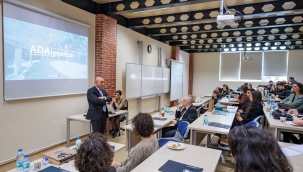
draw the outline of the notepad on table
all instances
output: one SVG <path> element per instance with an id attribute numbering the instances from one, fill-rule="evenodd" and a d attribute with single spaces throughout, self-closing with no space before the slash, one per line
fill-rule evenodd
<path id="1" fill-rule="evenodd" d="M 44 169 L 39 171 L 40 172 L 70 172 L 68 171 L 57 167 L 51 166 L 48 167 Z"/>
<path id="2" fill-rule="evenodd" d="M 185 164 L 170 160 L 168 160 L 165 164 L 158 169 L 159 171 L 164 172 L 202 172 L 204 168 L 196 167 L 189 165 Z"/>

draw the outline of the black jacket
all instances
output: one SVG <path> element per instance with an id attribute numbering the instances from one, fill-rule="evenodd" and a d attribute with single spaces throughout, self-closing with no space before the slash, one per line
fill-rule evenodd
<path id="1" fill-rule="evenodd" d="M 264 115 L 263 106 L 261 103 L 260 105 L 252 107 L 248 115 L 248 117 L 244 117 L 242 123 L 243 124 L 245 124 L 253 120 L 257 117 L 261 115 Z"/>
<path id="2" fill-rule="evenodd" d="M 229 91 L 222 91 L 221 93 L 221 97 L 224 97 L 228 95 L 231 91 L 232 90 L 227 90 Z"/>
<path id="3" fill-rule="evenodd" d="M 278 95 L 279 97 L 277 98 L 280 98 L 282 100 L 289 96 L 291 93 L 291 91 L 289 90 L 283 89 L 285 90 L 276 90 L 274 94 L 274 95 Z"/>
<path id="4" fill-rule="evenodd" d="M 176 111 L 175 116 L 178 120 L 178 124 L 181 121 L 186 121 L 190 123 L 194 122 L 198 117 L 197 111 L 195 107 L 192 105 L 190 105 L 188 109 L 185 112 L 185 109 L 181 111 Z M 181 120 L 180 121 L 181 116 L 183 113 L 184 111 L 184 114 Z"/>
<path id="5" fill-rule="evenodd" d="M 298 110 L 298 113 L 303 113 L 303 108 L 296 109 Z"/>
<path id="6" fill-rule="evenodd" d="M 106 91 L 103 89 L 101 89 L 102 92 L 104 97 L 106 97 L 106 100 L 99 99 L 98 97 L 101 97 L 101 95 L 98 89 L 95 86 L 87 90 L 87 98 L 89 106 L 87 114 L 86 119 L 95 120 L 97 120 L 101 118 L 108 118 L 108 111 L 106 107 L 106 112 L 103 112 L 103 106 L 106 105 L 106 102 L 111 102 L 112 100 L 112 98 L 111 97 L 107 95 Z"/>

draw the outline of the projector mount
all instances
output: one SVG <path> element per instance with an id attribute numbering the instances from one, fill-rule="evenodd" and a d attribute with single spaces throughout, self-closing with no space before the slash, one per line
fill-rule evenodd
<path id="1" fill-rule="evenodd" d="M 228 9 L 225 4 L 224 0 L 221 0 L 220 3 L 220 13 L 217 17 L 217 24 L 220 25 L 232 25 L 236 23 L 238 23 L 243 20 L 243 16 L 239 11 L 232 9 Z M 235 20 L 235 15 L 240 16 L 240 20 Z M 235 12 L 235 14 L 231 14 L 231 11 Z M 224 8 L 226 12 L 224 14 Z"/>

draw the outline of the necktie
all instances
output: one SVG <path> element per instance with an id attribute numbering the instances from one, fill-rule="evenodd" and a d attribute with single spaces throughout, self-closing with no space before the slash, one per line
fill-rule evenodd
<path id="1" fill-rule="evenodd" d="M 106 112 L 106 105 L 104 105 L 103 108 L 103 112 Z M 99 91 L 101 95 L 102 97 L 103 95 L 103 93 L 100 89 Z"/>
<path id="2" fill-rule="evenodd" d="M 185 108 L 183 108 L 181 112 L 181 116 L 180 116 L 179 120 L 182 120 L 185 112 L 186 112 L 187 109 Z"/>

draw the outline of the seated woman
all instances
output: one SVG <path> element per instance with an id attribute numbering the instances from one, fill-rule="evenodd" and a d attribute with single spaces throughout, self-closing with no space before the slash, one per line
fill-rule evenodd
<path id="1" fill-rule="evenodd" d="M 217 88 L 214 90 L 216 90 L 220 93 L 221 93 L 223 89 L 219 87 L 215 87 Z"/>
<path id="2" fill-rule="evenodd" d="M 112 129 L 110 132 L 113 138 L 115 138 L 117 135 L 120 136 L 120 116 L 115 116 L 110 118 Z M 121 110 L 123 108 L 125 101 L 122 97 L 121 98 L 122 92 L 119 90 L 117 90 L 116 93 L 116 97 L 112 99 L 112 105 L 114 109 Z"/>
<path id="3" fill-rule="evenodd" d="M 247 99 L 241 109 L 238 110 L 239 115 L 241 115 L 243 117 L 245 115 L 246 111 L 248 108 L 250 104 L 250 99 Z M 250 97 L 251 95 L 252 90 L 251 92 L 251 90 L 247 90 L 247 94 L 246 92 L 247 97 Z"/>
<path id="4" fill-rule="evenodd" d="M 239 108 L 243 108 L 241 107 L 243 106 L 245 102 L 248 98 L 246 94 L 247 90 L 248 90 L 246 85 L 242 85 L 240 89 L 241 93 L 241 95 L 237 98 L 234 99 L 234 101 L 239 103 Z"/>
<path id="5" fill-rule="evenodd" d="M 252 84 L 250 83 L 248 83 L 247 88 L 252 91 L 254 91 L 256 90 L 252 88 Z"/>
<path id="6" fill-rule="evenodd" d="M 241 127 L 236 127 L 229 132 L 228 143 L 231 153 L 231 155 L 235 161 L 236 168 L 235 172 L 267 172 L 271 171 L 280 172 L 289 172 L 293 171 L 292 167 L 283 153 L 275 137 L 267 131 L 260 128 L 249 126 L 239 126 Z"/>
<path id="7" fill-rule="evenodd" d="M 221 94 L 216 90 L 214 90 L 212 94 L 212 100 L 214 100 L 214 105 L 216 105 L 221 98 Z M 202 108 L 200 112 L 201 114 L 205 113 L 208 109 L 209 108 L 209 104 L 207 104 L 207 106 Z"/>
<path id="8" fill-rule="evenodd" d="M 290 105 L 295 108 L 303 108 L 303 87 L 302 83 L 297 83 L 293 84 L 293 93 L 291 94 L 286 98 L 282 101 L 282 102 Z"/>
<path id="9" fill-rule="evenodd" d="M 224 84 L 222 89 L 221 96 L 222 97 L 224 97 L 228 95 L 231 91 L 232 90 L 230 90 L 228 85 Z"/>
<path id="10" fill-rule="evenodd" d="M 112 160 L 113 162 L 114 153 L 107 142 L 107 138 L 100 133 L 96 132 L 92 134 L 91 134 L 89 138 L 82 143 L 76 155 L 75 156 L 75 168 L 80 172 L 90 172 L 94 171 L 103 172 L 116 172 L 116 168 L 111 166 Z"/>
<path id="11" fill-rule="evenodd" d="M 252 92 L 250 97 L 250 102 L 251 102 L 244 116 L 237 114 L 233 122 L 232 127 L 239 126 L 247 123 L 251 121 L 257 117 L 261 115 L 264 115 L 263 107 L 263 103 L 261 93 L 257 91 L 253 92 Z"/>
<path id="12" fill-rule="evenodd" d="M 154 130 L 154 123 L 152 118 L 149 114 L 145 113 L 140 113 L 134 117 L 132 123 L 133 127 L 133 132 L 140 136 L 141 136 L 141 140 L 136 146 L 132 148 L 128 155 L 127 159 L 123 162 L 114 164 L 116 168 L 117 172 L 129 172 L 131 171 L 142 162 L 159 149 L 158 140 L 152 135 Z"/>

